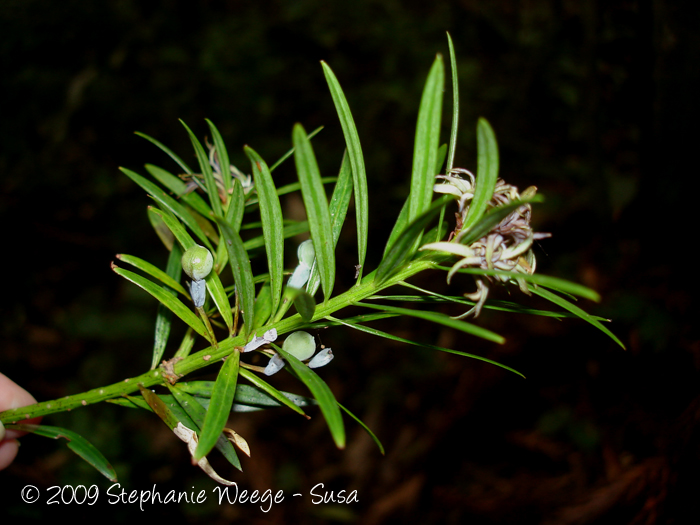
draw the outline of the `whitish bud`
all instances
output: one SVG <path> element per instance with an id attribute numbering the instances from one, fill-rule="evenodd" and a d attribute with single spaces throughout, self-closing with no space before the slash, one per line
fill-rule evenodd
<path id="1" fill-rule="evenodd" d="M 270 376 L 276 373 L 280 370 L 285 366 L 285 362 L 277 352 L 270 360 L 268 364 L 264 370 L 265 375 Z"/>
<path id="2" fill-rule="evenodd" d="M 197 281 L 204 279 L 211 271 L 213 267 L 213 258 L 209 250 L 204 247 L 199 245 L 196 245 L 186 250 L 182 258 L 182 267 L 185 272 L 192 280 Z"/>
<path id="3" fill-rule="evenodd" d="M 305 264 L 310 267 L 312 266 L 314 261 L 315 253 L 312 241 L 310 239 L 303 242 L 298 246 L 297 253 L 298 258 L 301 263 Z"/>
<path id="4" fill-rule="evenodd" d="M 330 362 L 334 358 L 331 348 L 326 348 L 320 352 L 309 361 L 308 366 L 311 368 L 316 368 L 324 366 Z"/>

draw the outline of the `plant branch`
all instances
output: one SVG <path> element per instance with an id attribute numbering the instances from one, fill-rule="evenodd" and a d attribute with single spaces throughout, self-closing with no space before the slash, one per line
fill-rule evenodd
<path id="1" fill-rule="evenodd" d="M 180 379 L 188 374 L 217 362 L 230 354 L 235 348 L 244 346 L 247 342 L 243 334 L 219 341 L 218 348 L 208 347 L 176 362 L 173 360 L 143 374 L 110 385 L 57 399 L 1 412 L 0 419 L 3 423 L 15 423 L 19 421 L 71 410 L 77 408 L 128 395 L 139 390 L 139 385 L 147 388 Z M 340 310 L 373 295 L 433 266 L 442 257 L 428 257 L 424 256 L 410 262 L 385 281 L 378 283 L 374 278 L 374 272 L 364 277 L 361 283 L 324 303 L 318 305 L 310 322 L 303 321 L 299 313 L 259 329 L 260 333 L 275 328 L 280 335 L 300 329 L 315 321 L 334 314 Z"/>

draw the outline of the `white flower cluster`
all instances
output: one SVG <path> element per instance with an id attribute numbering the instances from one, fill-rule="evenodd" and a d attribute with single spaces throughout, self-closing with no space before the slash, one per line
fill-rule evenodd
<path id="1" fill-rule="evenodd" d="M 458 200 L 459 210 L 457 216 L 457 224 L 452 242 L 438 242 L 425 245 L 421 249 L 438 250 L 456 255 L 462 258 L 448 271 L 447 282 L 460 268 L 471 267 L 527 274 L 533 274 L 536 266 L 535 256 L 531 248 L 534 240 L 550 237 L 550 233 L 534 233 L 530 225 L 531 207 L 528 203 L 521 205 L 503 219 L 485 235 L 469 245 L 461 244 L 460 240 L 469 231 L 462 231 L 475 191 L 475 179 L 472 173 L 463 169 L 454 169 L 449 174 L 436 176 L 447 183 L 435 184 L 434 191 L 441 193 L 454 195 Z M 514 277 L 503 275 L 497 276 L 475 275 L 477 291 L 463 295 L 476 303 L 474 307 L 457 318 L 463 318 L 473 314 L 475 317 L 479 315 L 489 293 L 489 283 L 498 280 L 502 282 L 509 282 Z M 516 187 L 498 179 L 493 195 L 488 205 L 490 209 L 534 196 L 537 190 L 534 186 L 529 187 L 521 195 Z M 523 292 L 529 294 L 525 281 L 515 278 Z M 459 175 L 467 175 L 468 179 L 463 178 Z"/>

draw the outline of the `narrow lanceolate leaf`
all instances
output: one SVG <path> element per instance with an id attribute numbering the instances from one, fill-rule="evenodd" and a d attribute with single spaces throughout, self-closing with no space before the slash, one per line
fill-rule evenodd
<path id="1" fill-rule="evenodd" d="M 402 266 L 408 258 L 412 255 L 416 240 L 424 229 L 434 217 L 436 217 L 448 199 L 443 196 L 433 203 L 433 205 L 404 229 L 393 244 L 385 254 L 376 272 L 375 279 L 377 282 L 381 282 L 387 278 Z"/>
<path id="2" fill-rule="evenodd" d="M 233 182 L 232 193 L 228 201 L 228 207 L 226 210 L 225 221 L 236 231 L 240 231 L 245 207 L 245 198 L 241 182 L 234 178 Z M 228 253 L 224 242 L 219 242 L 217 249 L 215 267 L 218 274 L 222 272 L 228 261 Z"/>
<path id="3" fill-rule="evenodd" d="M 577 306 L 571 303 L 565 299 L 541 287 L 537 287 L 530 285 L 528 287 L 531 292 L 542 297 L 574 314 L 593 325 L 607 335 L 620 346 L 625 349 L 624 344 L 608 329 L 600 322 L 592 316 Z"/>
<path id="4" fill-rule="evenodd" d="M 246 146 L 244 150 L 251 162 L 254 181 L 259 201 L 259 206 L 268 264 L 272 297 L 272 312 L 276 311 L 280 303 L 283 284 L 284 257 L 283 228 L 283 220 L 281 206 L 271 174 L 266 163 L 254 150 Z"/>
<path id="5" fill-rule="evenodd" d="M 216 305 L 217 309 L 220 313 L 230 332 L 233 330 L 233 318 L 231 305 L 225 291 L 218 274 L 215 272 L 211 272 L 205 279 L 206 285 L 210 295 Z"/>
<path id="6" fill-rule="evenodd" d="M 225 361 L 218 375 L 212 392 L 211 401 L 205 417 L 194 458 L 197 461 L 208 454 L 215 445 L 228 419 L 233 402 L 239 370 L 240 353 L 236 348 Z"/>
<path id="7" fill-rule="evenodd" d="M 224 219 L 216 218 L 221 230 L 223 237 L 229 256 L 229 264 L 231 267 L 237 292 L 239 296 L 239 300 L 247 335 L 251 333 L 254 323 L 254 314 L 255 292 L 253 276 L 248 254 L 239 235 Z"/>
<path id="8" fill-rule="evenodd" d="M 281 402 L 276 399 L 264 390 L 256 386 L 238 383 L 237 384 L 232 411 L 236 411 L 236 405 L 245 406 L 251 408 L 266 408 L 279 407 L 283 406 Z M 214 381 L 191 381 L 187 382 L 179 382 L 178 386 L 181 390 L 197 397 L 201 403 L 204 397 L 207 406 L 211 397 L 215 383 Z M 315 399 L 285 392 L 278 392 L 298 407 L 313 406 L 317 405 Z M 244 368 L 239 368 L 239 374 L 245 377 L 243 373 Z M 128 402 L 123 405 L 128 407 Z"/>
<path id="9" fill-rule="evenodd" d="M 223 180 L 224 186 L 227 196 L 232 187 L 232 181 L 233 177 L 231 175 L 229 158 L 225 144 L 221 135 L 216 127 L 209 119 L 205 119 L 211 131 L 220 170 Z"/>
<path id="10" fill-rule="evenodd" d="M 408 221 L 413 221 L 427 209 L 431 202 L 435 177 L 435 169 L 439 142 L 442 104 L 442 96 L 444 88 L 444 68 L 442 58 L 439 54 L 432 66 L 425 85 L 420 106 L 416 130 L 409 202 Z"/>
<path id="11" fill-rule="evenodd" d="M 272 306 L 271 289 L 268 281 L 261 287 L 255 302 L 255 309 L 253 329 L 254 330 L 263 326 L 270 318 L 272 314 Z"/>
<path id="12" fill-rule="evenodd" d="M 53 439 L 64 438 L 67 442 L 67 446 L 88 463 L 96 469 L 109 480 L 113 482 L 117 482 L 117 477 L 116 473 L 111 465 L 103 455 L 89 442 L 83 437 L 72 431 L 58 427 L 42 425 L 20 424 L 8 424 L 4 426 L 9 429 L 32 433 Z"/>
<path id="13" fill-rule="evenodd" d="M 309 231 L 309 226 L 308 221 L 303 221 L 299 222 L 294 222 L 286 223 L 284 227 L 283 236 L 286 239 L 305 233 Z M 264 246 L 264 240 L 262 236 L 258 236 L 247 240 L 243 243 L 246 250 L 250 251 Z"/>
<path id="14" fill-rule="evenodd" d="M 332 224 L 333 243 L 334 249 L 337 244 L 348 209 L 352 194 L 353 181 L 351 175 L 351 169 L 348 156 L 346 151 L 341 165 L 340 172 L 333 193 L 329 207 Z M 314 265 L 307 287 L 308 292 L 312 297 L 316 292 L 320 283 L 318 269 L 317 265 Z"/>
<path id="15" fill-rule="evenodd" d="M 307 387 L 318 402 L 325 419 L 328 425 L 336 446 L 340 449 L 344 449 L 346 439 L 344 426 L 341 414 L 336 399 L 327 384 L 311 369 L 292 355 L 275 345 L 273 345 L 289 365 L 295 374 Z"/>
<path id="16" fill-rule="evenodd" d="M 399 337 L 373 328 L 350 322 L 347 320 L 341 320 L 328 316 L 327 319 L 333 320 L 339 323 L 366 333 L 392 340 L 425 348 L 463 356 L 486 362 L 494 365 L 519 375 L 524 378 L 523 374 L 512 368 L 490 359 L 480 356 L 461 351 L 441 347 L 429 344 L 422 343 Z"/>
<path id="17" fill-rule="evenodd" d="M 268 394 L 273 398 L 283 405 L 308 418 L 298 404 L 296 404 L 283 393 L 272 386 L 250 371 L 244 368 L 240 368 L 240 375 L 252 383 L 256 387 Z"/>
<path id="18" fill-rule="evenodd" d="M 486 275 L 490 275 L 502 277 L 509 277 L 514 281 L 520 279 L 549 288 L 591 300 L 596 302 L 600 302 L 600 296 L 596 291 L 577 283 L 563 279 L 545 275 L 535 274 L 530 275 L 516 272 L 511 272 L 496 270 L 490 270 L 478 268 L 463 268 L 459 273 Z"/>
<path id="19" fill-rule="evenodd" d="M 139 132 L 135 132 L 135 134 L 149 141 L 155 145 L 159 148 L 169 156 L 182 168 L 185 173 L 189 174 L 193 173 L 191 169 L 184 161 L 171 150 L 167 147 L 157 140 L 143 133 Z"/>
<path id="20" fill-rule="evenodd" d="M 174 429 L 181 420 L 160 397 L 152 391 L 140 385 L 139 384 L 139 389 L 144 399 L 154 413 L 162 419 L 171 430 Z"/>
<path id="21" fill-rule="evenodd" d="M 187 297 L 190 297 L 188 293 L 182 285 L 176 280 L 165 272 L 148 262 L 140 258 L 125 254 L 117 254 L 116 258 L 141 270 L 162 282 L 163 284 Z M 178 248 L 176 249 L 181 259 L 182 256 L 182 251 Z M 177 260 L 178 266 L 181 270 L 181 261 Z M 171 267 L 170 259 L 169 257 L 168 268 Z M 179 279 L 179 271 L 177 274 L 177 279 Z M 173 267 L 173 273 L 175 270 L 174 265 Z"/>
<path id="22" fill-rule="evenodd" d="M 418 318 L 446 326 L 494 342 L 501 344 L 506 341 L 503 337 L 491 331 L 476 325 L 452 318 L 446 315 L 435 312 L 421 311 L 384 305 L 377 305 L 369 303 L 355 303 L 365 307 Z"/>
<path id="23" fill-rule="evenodd" d="M 498 148 L 494 132 L 486 119 L 480 118 L 477 125 L 477 148 L 478 152 L 476 184 L 474 197 L 471 202 L 463 228 L 466 230 L 479 221 L 485 212 L 493 194 L 498 177 L 499 161 Z"/>
<path id="24" fill-rule="evenodd" d="M 451 37 L 448 31 L 447 35 L 450 58 L 452 83 L 453 102 L 452 115 L 452 121 L 450 139 L 447 159 L 446 174 L 453 168 L 455 155 L 458 129 L 459 119 L 459 100 L 458 75 L 455 51 Z"/>
<path id="25" fill-rule="evenodd" d="M 304 290 L 290 287 L 287 287 L 285 293 L 285 300 L 293 302 L 297 311 L 305 322 L 309 322 L 312 320 L 315 312 L 316 303 L 312 295 Z"/>
<path id="26" fill-rule="evenodd" d="M 208 157 L 203 147 L 195 135 L 187 125 L 181 119 L 180 121 L 187 131 L 196 153 L 201 171 L 204 177 L 207 193 L 211 207 L 215 215 L 219 216 L 223 216 L 222 205 L 221 201 Z"/>
<path id="27" fill-rule="evenodd" d="M 336 77 L 331 69 L 325 62 L 321 62 L 341 124 L 346 143 L 352 171 L 355 203 L 358 244 L 358 257 L 360 266 L 364 265 L 367 246 L 368 228 L 368 196 L 365 166 L 358 133 L 347 101 L 343 91 Z"/>
<path id="28" fill-rule="evenodd" d="M 241 182 L 236 179 L 233 182 L 233 186 L 231 198 L 229 200 L 229 207 L 226 214 L 226 221 L 232 226 L 235 231 L 240 231 L 245 208 L 245 194 Z"/>
<path id="29" fill-rule="evenodd" d="M 167 171 L 155 165 L 146 164 L 145 167 L 148 172 L 165 187 L 199 213 L 207 218 L 211 213 L 211 207 L 201 198 L 199 194 L 193 191 L 187 192 L 187 185 L 179 178 Z"/>
<path id="30" fill-rule="evenodd" d="M 192 427 L 186 424 L 184 425 L 198 433 L 203 426 L 207 411 L 198 400 L 198 399 L 185 392 L 176 385 L 165 384 L 173 395 L 177 402 L 191 420 Z M 215 446 L 233 466 L 242 471 L 241 464 L 233 446 L 223 434 L 220 434 Z"/>
<path id="31" fill-rule="evenodd" d="M 406 227 L 408 223 L 408 217 L 409 199 L 407 198 L 404 202 L 397 219 L 393 227 L 384 250 L 383 257 L 384 259 L 387 254 Z"/>
<path id="32" fill-rule="evenodd" d="M 203 323 L 191 310 L 175 297 L 164 291 L 162 287 L 145 278 L 140 275 L 118 267 L 112 263 L 112 268 L 114 272 L 132 282 L 150 294 L 199 334 L 208 339 L 209 335 Z"/>
<path id="33" fill-rule="evenodd" d="M 147 209 L 148 219 L 157 235 L 161 240 L 166 248 L 171 251 L 174 244 L 174 236 L 163 220 L 160 214 L 154 212 L 155 207 L 149 206 Z"/>
<path id="34" fill-rule="evenodd" d="M 149 212 L 159 217 L 164 223 L 177 240 L 184 251 L 196 245 L 195 241 L 191 237 L 186 230 L 175 216 L 167 210 L 163 210 L 152 207 L 149 207 Z"/>
<path id="35" fill-rule="evenodd" d="M 437 153 L 437 157 L 436 164 L 434 170 L 435 174 L 441 173 L 445 160 L 447 156 L 447 144 L 442 144 L 438 149 Z"/>
<path id="36" fill-rule="evenodd" d="M 161 188 L 147 179 L 129 169 L 123 168 L 119 169 L 140 186 L 163 207 L 171 212 L 187 225 L 192 231 L 210 251 L 214 251 L 212 246 L 205 234 L 194 218 L 181 204 L 171 197 Z"/>
<path id="37" fill-rule="evenodd" d="M 172 312 L 162 304 L 159 304 L 157 314 L 155 330 L 154 345 L 151 369 L 154 369 L 160 362 L 164 353 L 169 338 L 172 322 Z M 183 253 L 179 246 L 175 244 L 169 256 L 166 268 L 166 275 L 175 282 L 178 283 L 182 270 L 181 258 Z M 174 296 L 176 296 L 176 291 L 164 286 L 164 291 Z"/>
<path id="38" fill-rule="evenodd" d="M 294 151 L 294 147 L 292 147 L 270 167 L 270 171 L 273 171 L 287 159 L 293 155 Z M 320 126 L 307 135 L 309 140 L 310 140 L 322 130 L 324 126 Z M 282 195 L 284 193 L 278 192 L 279 195 Z"/>
<path id="39" fill-rule="evenodd" d="M 366 424 L 345 407 L 338 402 L 338 406 L 344 411 L 361 426 L 365 430 L 375 443 L 379 449 L 381 454 L 385 456 L 385 451 L 383 445 L 377 437 Z"/>
<path id="40" fill-rule="evenodd" d="M 306 133 L 301 124 L 295 124 L 293 132 L 294 156 L 310 230 L 316 257 L 316 263 L 319 269 L 321 284 L 325 301 L 331 297 L 335 279 L 335 258 L 331 222 L 327 199 L 314 153 Z"/>

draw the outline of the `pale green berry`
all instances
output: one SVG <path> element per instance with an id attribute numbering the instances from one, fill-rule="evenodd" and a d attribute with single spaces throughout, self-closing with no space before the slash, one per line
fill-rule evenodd
<path id="1" fill-rule="evenodd" d="M 302 331 L 296 331 L 288 336 L 285 340 L 282 348 L 287 352 L 291 354 L 301 361 L 308 359 L 313 355 L 316 349 L 316 343 L 314 337 L 309 333 Z"/>
<path id="2" fill-rule="evenodd" d="M 199 245 L 196 245 L 186 250 L 182 258 L 182 268 L 189 277 L 195 281 L 203 280 L 211 271 L 213 267 L 213 257 L 207 248 Z"/>

